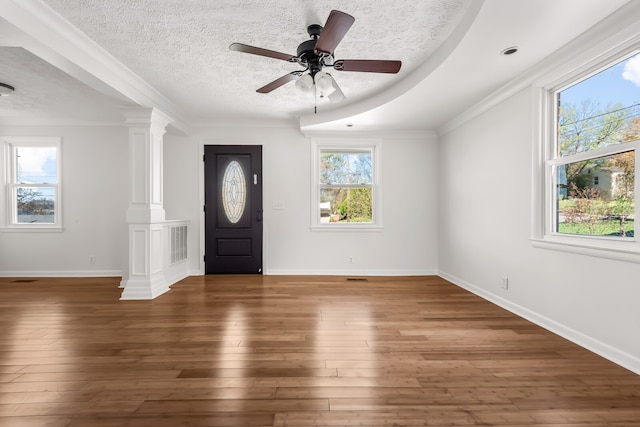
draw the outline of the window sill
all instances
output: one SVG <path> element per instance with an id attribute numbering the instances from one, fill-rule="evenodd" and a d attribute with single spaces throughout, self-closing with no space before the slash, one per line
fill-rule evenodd
<path id="1" fill-rule="evenodd" d="M 609 238 L 598 238 L 578 236 L 560 236 L 552 235 L 541 238 L 531 238 L 530 240 L 533 246 L 537 248 L 559 251 L 628 262 L 640 263 L 640 248 L 637 242 L 631 239 L 626 240 L 613 240 Z"/>
<path id="2" fill-rule="evenodd" d="M 382 231 L 383 229 L 382 225 L 367 224 L 346 224 L 332 223 L 334 224 L 318 225 L 314 225 L 310 227 L 311 231 L 332 232 L 338 231 L 339 232 L 345 231 L 354 232 L 371 232 Z"/>
<path id="3" fill-rule="evenodd" d="M 56 226 L 48 227 L 40 227 L 34 226 L 24 227 L 17 226 L 13 227 L 0 227 L 0 233 L 33 233 L 37 232 L 44 233 L 50 233 L 62 232 L 65 230 L 61 227 Z"/>

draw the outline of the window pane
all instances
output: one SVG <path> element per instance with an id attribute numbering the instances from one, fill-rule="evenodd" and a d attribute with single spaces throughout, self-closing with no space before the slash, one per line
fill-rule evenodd
<path id="1" fill-rule="evenodd" d="M 18 187 L 16 193 L 17 222 L 21 224 L 36 223 L 42 223 L 51 224 L 55 223 L 55 206 L 56 198 L 55 189 L 50 187 Z"/>
<path id="2" fill-rule="evenodd" d="M 57 183 L 57 152 L 56 147 L 36 147 L 38 146 L 22 147 L 19 146 L 15 148 L 15 162 L 16 160 L 15 179 L 15 183 L 42 184 L 53 184 Z"/>
<path id="3" fill-rule="evenodd" d="M 634 192 L 635 166 L 634 151 L 630 151 L 613 155 L 558 166 L 556 170 L 557 181 L 556 202 L 556 228 L 559 233 L 570 234 L 605 236 L 634 237 Z"/>
<path id="4" fill-rule="evenodd" d="M 247 187 L 244 172 L 240 163 L 234 160 L 230 162 L 227 166 L 223 176 L 221 193 L 224 211 L 229 221 L 234 224 L 240 220 L 244 212 L 247 200 Z"/>
<path id="5" fill-rule="evenodd" d="M 372 157 L 371 152 L 328 152 L 322 151 L 320 161 L 320 180 L 321 184 L 372 184 Z"/>
<path id="6" fill-rule="evenodd" d="M 558 103 L 557 114 L 558 132 L 557 155 L 564 156 L 584 152 L 611 145 L 629 142 L 639 139 L 640 123 L 640 106 L 638 92 L 640 81 L 640 73 L 636 70 L 640 69 L 640 53 L 614 65 L 589 78 L 578 83 L 558 93 Z"/>
<path id="7" fill-rule="evenodd" d="M 320 191 L 320 208 L 321 222 L 369 223 L 372 222 L 372 188 L 322 188 Z"/>

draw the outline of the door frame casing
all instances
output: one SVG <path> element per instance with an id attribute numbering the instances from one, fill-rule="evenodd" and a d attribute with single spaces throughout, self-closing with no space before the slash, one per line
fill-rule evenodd
<path id="1" fill-rule="evenodd" d="M 267 203 L 268 197 L 268 190 L 265 184 L 268 173 L 264 160 L 268 151 L 266 145 L 255 141 L 238 141 L 230 139 L 209 139 L 205 138 L 200 140 L 199 146 L 198 159 L 199 165 L 198 169 L 199 173 L 198 180 L 198 200 L 200 212 L 199 219 L 199 230 L 198 234 L 199 240 L 199 261 L 198 265 L 199 275 L 205 275 L 205 263 L 204 259 L 205 253 L 205 214 L 204 210 L 205 200 L 205 190 L 204 147 L 207 145 L 230 146 L 235 145 L 262 146 L 262 183 L 263 205 L 262 255 L 262 275 L 268 274 L 268 254 L 266 250 L 268 215 Z"/>

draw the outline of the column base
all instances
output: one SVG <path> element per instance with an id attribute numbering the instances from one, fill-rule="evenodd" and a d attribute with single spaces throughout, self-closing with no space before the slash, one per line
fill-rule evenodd
<path id="1" fill-rule="evenodd" d="M 123 283 L 124 289 L 119 300 L 151 300 L 169 291 L 170 288 L 165 279 L 163 273 L 151 278 L 137 279 L 130 279 Z"/>

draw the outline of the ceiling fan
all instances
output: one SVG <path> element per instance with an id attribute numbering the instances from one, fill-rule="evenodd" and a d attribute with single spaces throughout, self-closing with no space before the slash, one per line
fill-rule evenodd
<path id="1" fill-rule="evenodd" d="M 257 93 L 268 93 L 294 80 L 297 88 L 304 91 L 318 90 L 321 97 L 327 96 L 333 102 L 344 100 L 344 95 L 331 75 L 323 70 L 324 67 L 330 67 L 338 71 L 370 72 L 377 73 L 398 73 L 401 67 L 401 61 L 394 60 L 334 59 L 334 51 L 356 19 L 352 16 L 337 10 L 332 10 L 324 26 L 314 24 L 307 26 L 307 31 L 311 39 L 299 44 L 296 56 L 239 43 L 230 44 L 230 50 L 278 59 L 298 64 L 306 68 L 291 72 L 258 89 Z"/>

